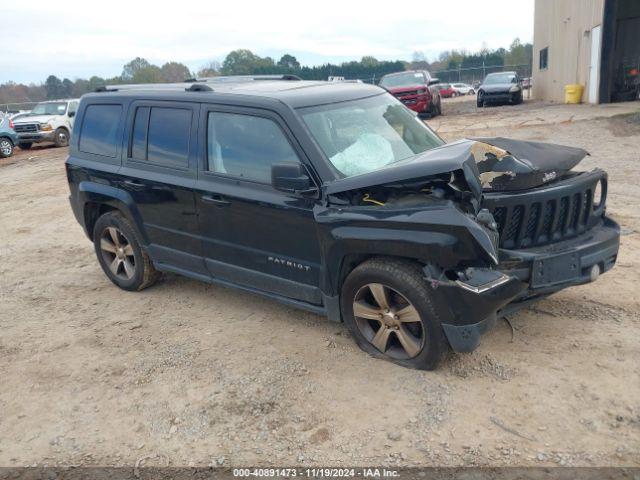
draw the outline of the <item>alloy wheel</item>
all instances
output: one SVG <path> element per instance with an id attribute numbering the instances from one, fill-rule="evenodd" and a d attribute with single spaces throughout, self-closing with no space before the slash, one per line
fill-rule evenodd
<path id="1" fill-rule="evenodd" d="M 418 355 L 424 347 L 426 334 L 417 309 L 400 293 L 388 286 L 378 283 L 370 283 L 360 288 L 356 294 L 353 303 L 353 311 L 356 324 L 360 332 L 376 349 L 394 359 L 409 359 Z"/>
<path id="2" fill-rule="evenodd" d="M 61 145 L 66 145 L 67 143 L 67 134 L 63 131 L 62 130 L 57 133 L 58 143 Z"/>
<path id="3" fill-rule="evenodd" d="M 119 229 L 111 226 L 106 228 L 102 233 L 100 239 L 100 248 L 104 261 L 113 275 L 124 280 L 129 280 L 135 275 L 135 258 L 133 248 L 129 241 Z"/>
<path id="4" fill-rule="evenodd" d="M 12 153 L 12 147 L 11 143 L 7 140 L 4 140 L 0 142 L 0 152 L 5 156 L 10 156 Z"/>

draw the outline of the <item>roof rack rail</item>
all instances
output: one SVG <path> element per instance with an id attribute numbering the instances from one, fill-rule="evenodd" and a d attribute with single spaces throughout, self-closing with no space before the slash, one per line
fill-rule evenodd
<path id="1" fill-rule="evenodd" d="M 303 79 L 297 75 L 289 74 L 284 74 L 280 75 L 234 75 L 226 76 L 204 77 L 187 79 L 185 82 L 193 83 L 194 82 L 212 83 L 219 82 L 238 82 L 249 81 L 272 80 L 295 81 L 300 81 Z"/>
<path id="2" fill-rule="evenodd" d="M 182 89 L 193 92 L 200 91 L 212 91 L 212 88 L 202 83 L 197 83 L 193 82 L 188 88 L 185 88 L 185 83 L 163 83 L 141 84 L 121 84 L 102 86 L 96 88 L 94 92 L 98 93 L 105 92 L 110 92 L 138 90 L 178 90 Z"/>

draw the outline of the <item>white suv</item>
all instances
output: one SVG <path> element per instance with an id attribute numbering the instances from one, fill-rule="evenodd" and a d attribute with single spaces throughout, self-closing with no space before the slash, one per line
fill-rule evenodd
<path id="1" fill-rule="evenodd" d="M 60 147 L 68 145 L 73 126 L 75 114 L 79 103 L 79 99 L 72 99 L 70 100 L 62 100 L 48 101 L 39 103 L 26 115 L 22 116 L 14 121 L 14 129 L 18 136 L 18 146 L 22 149 L 29 149 L 35 143 L 53 142 L 56 146 Z"/>
<path id="2" fill-rule="evenodd" d="M 451 84 L 451 85 L 453 89 L 457 94 L 458 95 L 471 95 L 475 94 L 475 91 L 473 87 L 467 84 L 463 83 L 453 83 L 455 84 Z"/>

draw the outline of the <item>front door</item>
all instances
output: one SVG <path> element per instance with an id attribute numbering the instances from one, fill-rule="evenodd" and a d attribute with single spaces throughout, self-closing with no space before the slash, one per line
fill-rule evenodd
<path id="1" fill-rule="evenodd" d="M 196 189 L 196 201 L 206 267 L 214 278 L 311 303 L 320 304 L 319 276 L 320 252 L 313 212 L 314 198 L 280 192 L 271 188 L 271 164 L 279 162 L 299 162 L 304 160 L 300 150 L 290 133 L 277 115 L 249 109 L 203 107 L 201 135 L 203 145 Z"/>
<path id="2" fill-rule="evenodd" d="M 206 274 L 201 248 L 194 196 L 197 156 L 197 128 L 200 104 L 169 102 L 140 102 L 132 103 L 129 114 L 127 131 L 132 133 L 126 141 L 125 157 L 120 174 L 122 178 L 121 187 L 131 195 L 138 210 L 148 239 L 151 257 L 163 267 L 186 273 Z"/>

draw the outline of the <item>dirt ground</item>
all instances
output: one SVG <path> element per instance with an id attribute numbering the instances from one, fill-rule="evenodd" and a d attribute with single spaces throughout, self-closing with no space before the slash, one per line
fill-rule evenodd
<path id="1" fill-rule="evenodd" d="M 610 174 L 609 212 L 622 226 L 622 245 L 617 266 L 595 283 L 566 290 L 510 318 L 513 329 L 503 320 L 482 339 L 481 346 L 472 354 L 451 356 L 437 372 L 412 371 L 367 356 L 356 347 L 345 327 L 256 296 L 171 275 L 152 288 L 138 294 L 117 290 L 100 271 L 91 245 L 70 213 L 64 169 L 65 149 L 44 148 L 20 153 L 0 164 L 0 466 L 45 465 L 287 465 L 529 465 L 640 466 L 640 103 L 611 106 L 549 106 L 530 102 L 517 107 L 496 107 L 476 111 L 472 98 L 445 102 L 445 116 L 429 121 L 447 140 L 467 136 L 502 135 L 585 147 L 593 154 L 582 163 L 582 168 L 604 167 Z"/>

